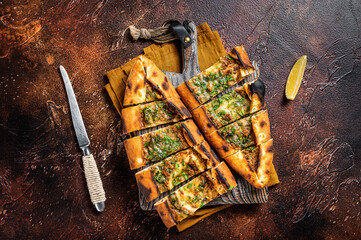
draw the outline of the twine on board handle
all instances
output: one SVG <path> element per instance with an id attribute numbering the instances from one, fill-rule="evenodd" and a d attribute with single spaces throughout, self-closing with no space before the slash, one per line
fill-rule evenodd
<path id="1" fill-rule="evenodd" d="M 173 41 L 179 39 L 176 33 L 171 27 L 168 23 L 171 21 L 170 19 L 170 21 L 166 21 L 161 27 L 153 29 L 148 29 L 142 28 L 138 29 L 133 25 L 129 26 L 131 36 L 132 36 L 133 40 L 137 41 L 139 39 L 153 40 L 154 42 L 159 43 L 165 43 Z"/>

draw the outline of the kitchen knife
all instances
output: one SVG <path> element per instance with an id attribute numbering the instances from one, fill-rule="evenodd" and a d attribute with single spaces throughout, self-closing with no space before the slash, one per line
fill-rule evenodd
<path id="1" fill-rule="evenodd" d="M 60 70 L 62 78 L 64 82 L 65 87 L 68 98 L 72 120 L 76 135 L 78 143 L 80 148 L 83 152 L 83 157 L 82 157 L 85 175 L 89 193 L 91 200 L 98 212 L 102 212 L 105 208 L 105 202 L 106 198 L 103 186 L 97 166 L 93 156 L 90 151 L 89 147 L 90 143 L 80 111 L 69 77 L 64 67 L 60 65 Z"/>

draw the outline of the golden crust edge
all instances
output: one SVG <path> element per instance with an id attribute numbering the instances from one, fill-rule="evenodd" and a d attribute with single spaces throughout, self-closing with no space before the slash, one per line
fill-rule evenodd
<path id="1" fill-rule="evenodd" d="M 259 167 L 257 168 L 257 172 L 251 170 L 248 163 L 239 149 L 236 153 L 225 158 L 225 160 L 231 167 L 234 170 L 239 174 L 252 185 L 257 188 L 264 188 L 268 183 L 270 176 L 270 169 L 272 165 L 273 155 L 272 149 L 273 139 L 271 139 L 266 142 L 258 146 L 260 151 L 259 158 Z"/>
<path id="2" fill-rule="evenodd" d="M 200 107 L 195 109 L 191 112 L 194 120 L 205 136 L 206 136 L 212 133 L 217 130 L 217 129 L 213 122 L 212 122 L 207 114 L 206 110 L 204 106 L 202 106 Z"/>
<path id="3" fill-rule="evenodd" d="M 211 166 L 212 167 L 216 167 L 221 161 L 213 152 L 209 144 L 206 141 L 192 148 L 199 153 L 203 158 L 208 160 L 208 162 Z M 207 169 L 209 169 L 208 163 L 207 165 Z"/>
<path id="4" fill-rule="evenodd" d="M 221 133 L 218 130 L 208 135 L 206 135 L 206 137 L 208 141 L 211 145 L 214 148 L 221 158 L 224 158 L 235 153 L 237 150 L 222 137 Z"/>
<path id="5" fill-rule="evenodd" d="M 159 91 L 160 91 L 164 98 L 179 98 L 179 96 L 176 90 L 173 85 L 162 71 L 157 67 L 155 63 L 148 58 L 144 56 L 140 57 L 143 63 L 143 66 L 147 69 L 146 74 L 146 79 Z"/>
<path id="6" fill-rule="evenodd" d="M 124 94 L 123 106 L 127 106 L 132 105 L 143 103 L 145 102 L 145 84 L 144 80 L 145 74 L 142 63 L 140 57 L 138 57 L 132 67 L 130 71 L 127 79 L 126 86 Z M 140 96 L 142 91 L 144 96 Z"/>
<path id="7" fill-rule="evenodd" d="M 141 115 L 140 112 L 140 105 L 138 105 L 136 106 L 124 108 L 122 110 L 122 122 L 123 134 L 129 133 L 134 131 L 142 129 Z M 128 117 L 131 116 L 133 117 Z"/>
<path id="8" fill-rule="evenodd" d="M 247 83 L 241 87 L 245 88 L 244 89 L 247 95 L 251 102 L 250 109 L 250 114 L 252 114 L 260 110 L 262 110 L 265 106 L 265 104 L 263 100 L 261 99 L 260 98 L 257 93 L 253 93 L 253 95 L 251 89 L 251 84 L 255 83 L 253 82 L 249 82 L 251 83 Z"/>
<path id="9" fill-rule="evenodd" d="M 176 90 L 182 99 L 184 103 L 188 108 L 191 111 L 201 105 L 198 101 L 194 94 L 189 88 L 186 82 L 184 82 L 176 88 Z"/>
<path id="10" fill-rule="evenodd" d="M 165 101 L 176 109 L 179 114 L 182 120 L 183 119 L 191 118 L 192 115 L 191 114 L 187 108 L 185 106 L 180 98 L 168 98 L 170 99 L 166 99 Z"/>
<path id="11" fill-rule="evenodd" d="M 255 135 L 256 140 L 256 144 L 259 145 L 271 139 L 270 127 L 270 123 L 268 113 L 266 109 L 265 110 L 261 110 L 261 111 L 252 116 L 251 120 L 252 124 L 252 128 Z"/>
<path id="12" fill-rule="evenodd" d="M 192 119 L 190 119 L 183 122 L 181 124 L 183 128 L 182 130 L 184 138 L 185 138 L 188 144 L 188 145 L 192 147 L 201 143 L 205 141 L 205 140 L 203 136 L 199 130 L 197 126 Z"/>
<path id="13" fill-rule="evenodd" d="M 168 199 L 167 201 L 167 196 L 156 203 L 154 205 L 158 213 L 166 227 L 169 228 L 176 225 L 177 223 L 174 218 L 170 209 Z"/>
<path id="14" fill-rule="evenodd" d="M 161 195 L 156 182 L 152 173 L 150 167 L 148 167 L 136 173 L 135 175 L 138 187 L 140 191 L 143 195 L 145 198 L 147 202 L 149 202 L 155 199 Z"/>
<path id="15" fill-rule="evenodd" d="M 237 46 L 232 49 L 228 54 L 229 55 L 233 58 L 239 60 L 243 66 L 244 67 L 253 68 L 253 67 L 250 61 L 247 53 L 244 47 L 244 45 L 240 45 L 242 46 Z"/>
<path id="16" fill-rule="evenodd" d="M 257 170 L 257 175 L 259 179 L 262 184 L 261 186 L 263 187 L 267 186 L 268 183 L 270 178 L 270 172 L 273 160 L 273 153 L 272 149 L 273 145 L 273 139 L 271 139 L 266 142 L 262 143 L 260 146 L 260 162 L 259 166 Z"/>
<path id="17" fill-rule="evenodd" d="M 218 193 L 221 195 L 227 192 L 228 190 L 233 188 L 237 186 L 237 183 L 233 175 L 228 167 L 225 162 L 221 162 L 217 167 L 211 169 L 211 173 L 213 181 L 214 186 Z M 227 186 L 224 188 L 223 184 Z"/>
<path id="18" fill-rule="evenodd" d="M 145 165 L 144 158 L 142 137 L 140 136 L 136 136 L 138 137 L 131 138 L 124 141 L 124 146 L 127 154 L 130 167 L 131 170 L 133 170 L 141 167 Z"/>
<path id="19" fill-rule="evenodd" d="M 225 158 L 225 160 L 230 166 L 233 170 L 234 170 L 252 185 L 254 186 L 257 185 L 257 174 L 251 170 L 247 161 L 245 160 L 243 155 L 241 151 L 240 150 L 235 153 Z"/>

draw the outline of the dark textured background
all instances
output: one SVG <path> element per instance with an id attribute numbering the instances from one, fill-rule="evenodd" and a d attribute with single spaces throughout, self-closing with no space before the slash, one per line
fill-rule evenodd
<path id="1" fill-rule="evenodd" d="M 0 5 L 0 89 L 1 93 L 0 128 L 0 238 L 22 239 L 26 236 L 36 239 L 101 238 L 138 239 L 160 238 L 183 239 L 205 238 L 210 239 L 242 238 L 253 239 L 283 238 L 302 239 L 360 239 L 361 231 L 360 157 L 361 153 L 361 1 L 332 1 L 180 1 L 56 0 L 49 1 L 33 0 L 1 0 Z M 119 139 L 121 121 L 104 89 L 106 83 L 105 72 L 119 66 L 141 53 L 148 42 L 132 42 L 126 27 L 132 24 L 142 27 L 155 27 L 170 18 L 191 19 L 199 24 L 207 21 L 213 30 L 218 30 L 227 49 L 244 43 L 252 59 L 260 64 L 261 78 L 267 85 L 266 100 L 271 121 L 275 155 L 274 162 L 282 183 L 270 189 L 270 199 L 268 204 L 235 206 L 213 215 L 190 229 L 180 233 L 174 228 L 167 230 L 155 212 L 144 212 L 139 208 L 137 187 Z M 89 200 L 81 162 L 81 154 L 77 147 L 70 119 L 67 99 L 58 69 L 61 63 L 69 72 L 91 141 L 107 194 L 106 211 L 98 215 Z M 309 55 L 303 83 L 295 100 L 287 103 L 284 98 L 284 85 L 293 63 L 303 54 Z"/>

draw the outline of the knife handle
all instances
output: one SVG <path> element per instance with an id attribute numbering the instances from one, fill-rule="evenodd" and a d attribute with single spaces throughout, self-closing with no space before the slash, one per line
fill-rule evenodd
<path id="1" fill-rule="evenodd" d="M 101 202 L 105 202 L 106 199 L 104 189 L 96 163 L 92 154 L 90 154 L 90 155 L 82 157 L 85 175 L 89 193 L 91 201 L 94 205 Z"/>

